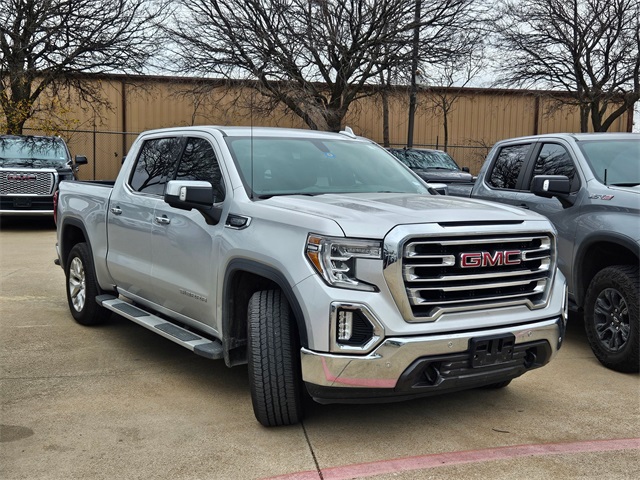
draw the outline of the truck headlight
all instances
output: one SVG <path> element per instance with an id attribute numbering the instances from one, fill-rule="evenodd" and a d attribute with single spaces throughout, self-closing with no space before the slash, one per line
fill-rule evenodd
<path id="1" fill-rule="evenodd" d="M 356 259 L 382 259 L 382 247 L 379 241 L 322 236 L 310 234 L 307 240 L 306 255 L 311 263 L 328 284 L 335 287 L 360 290 L 373 291 L 378 290 L 375 286 L 362 281 L 357 278 L 356 265 Z"/>

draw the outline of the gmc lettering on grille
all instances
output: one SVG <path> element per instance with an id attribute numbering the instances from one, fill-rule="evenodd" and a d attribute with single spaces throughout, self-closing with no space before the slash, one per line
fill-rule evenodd
<path id="1" fill-rule="evenodd" d="M 36 175 L 32 174 L 8 174 L 5 178 L 9 181 L 33 181 L 37 180 L 37 179 Z"/>
<path id="2" fill-rule="evenodd" d="M 518 250 L 510 250 L 506 251 L 486 252 L 462 253 L 460 256 L 460 268 L 466 268 L 489 267 L 509 265 L 519 265 L 522 261 L 522 252 Z"/>

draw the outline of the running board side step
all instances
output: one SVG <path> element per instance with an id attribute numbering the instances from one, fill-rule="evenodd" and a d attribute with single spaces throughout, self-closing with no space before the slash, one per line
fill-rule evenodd
<path id="1" fill-rule="evenodd" d="M 220 359 L 224 357 L 223 347 L 219 340 L 211 340 L 203 337 L 191 331 L 178 326 L 140 308 L 111 295 L 100 295 L 96 297 L 96 302 L 103 307 L 144 327 L 186 348 L 201 356 L 211 359 Z"/>

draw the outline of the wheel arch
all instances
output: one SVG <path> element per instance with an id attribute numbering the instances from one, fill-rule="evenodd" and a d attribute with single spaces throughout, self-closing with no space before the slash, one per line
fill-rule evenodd
<path id="1" fill-rule="evenodd" d="M 66 218 L 60 227 L 61 234 L 59 241 L 60 255 L 60 259 L 62 267 L 66 265 L 69 253 L 74 246 L 79 243 L 84 242 L 86 243 L 92 255 L 92 250 L 88 238 L 87 232 L 84 225 L 80 220 L 73 218 Z"/>
<path id="2" fill-rule="evenodd" d="M 247 332 L 246 328 L 247 308 L 250 298 L 256 291 L 274 289 L 280 289 L 284 294 L 292 310 L 300 340 L 300 345 L 304 347 L 308 346 L 307 331 L 303 311 L 292 287 L 283 273 L 272 267 L 253 260 L 243 259 L 234 259 L 227 266 L 224 279 L 222 298 L 222 333 L 225 361 L 228 366 L 232 366 L 246 363 L 246 346 Z"/>
<path id="3" fill-rule="evenodd" d="M 575 258 L 574 279 L 575 290 L 574 295 L 577 306 L 581 308 L 584 304 L 586 291 L 591 281 L 598 271 L 608 266 L 617 265 L 637 265 L 640 257 L 640 245 L 628 237 L 614 232 L 610 232 L 606 234 L 597 234 L 593 235 L 579 245 Z"/>

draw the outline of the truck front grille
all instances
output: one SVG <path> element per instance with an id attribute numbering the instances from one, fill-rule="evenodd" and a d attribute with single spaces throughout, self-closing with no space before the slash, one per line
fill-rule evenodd
<path id="1" fill-rule="evenodd" d="M 513 235 L 504 234 L 469 237 L 465 238 L 451 237 L 410 238 L 401 250 L 400 270 L 406 297 L 414 321 L 432 321 L 445 311 L 460 311 L 504 305 L 526 304 L 531 308 L 542 306 L 546 301 L 554 274 L 555 242 L 553 237 L 543 234 L 523 234 Z"/>
<path id="2" fill-rule="evenodd" d="M 22 170 L 2 170 L 0 173 L 0 195 L 40 195 L 47 196 L 52 195 L 55 182 L 54 174 L 50 172 Z"/>

